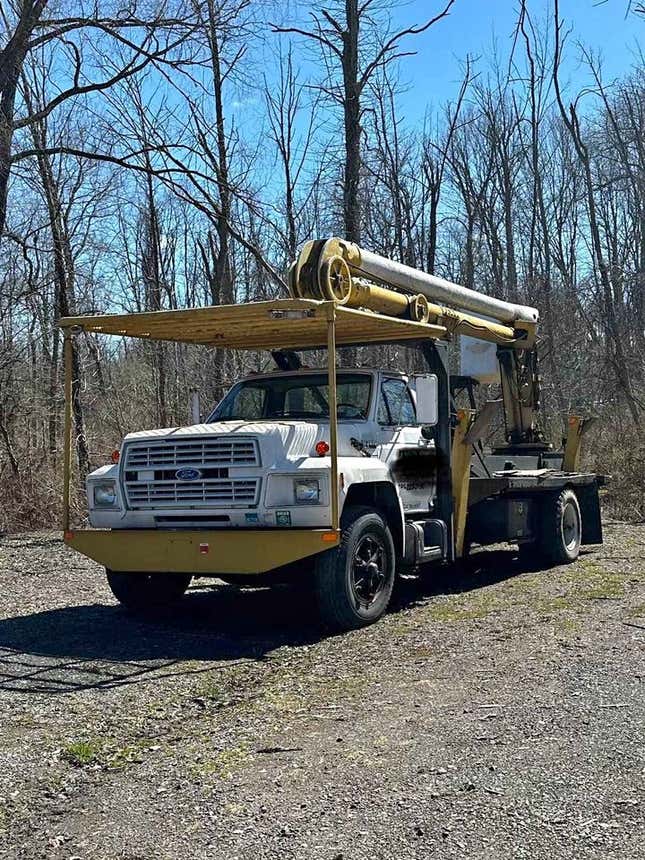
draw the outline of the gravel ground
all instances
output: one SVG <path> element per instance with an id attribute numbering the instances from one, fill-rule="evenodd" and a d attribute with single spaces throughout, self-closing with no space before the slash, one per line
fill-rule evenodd
<path id="1" fill-rule="evenodd" d="M 177 611 L 156 621 L 134 620 L 113 603 L 100 569 L 47 533 L 0 538 L 0 857 L 165 860 L 288 858 L 330 860 L 369 858 L 641 858 L 645 856 L 644 656 L 645 634 L 645 526 L 607 525 L 605 545 L 584 553 L 576 564 L 546 572 L 523 571 L 512 550 L 476 553 L 466 572 L 436 572 L 431 580 L 405 582 L 392 611 L 376 626 L 354 633 L 325 638 L 312 622 L 305 599 L 291 589 L 249 590 L 195 584 Z"/>

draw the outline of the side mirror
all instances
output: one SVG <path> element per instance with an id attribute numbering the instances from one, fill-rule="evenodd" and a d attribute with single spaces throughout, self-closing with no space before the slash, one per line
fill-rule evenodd
<path id="1" fill-rule="evenodd" d="M 432 374 L 421 374 L 415 377 L 417 423 L 425 425 L 436 425 L 438 420 L 438 380 L 436 375 Z"/>

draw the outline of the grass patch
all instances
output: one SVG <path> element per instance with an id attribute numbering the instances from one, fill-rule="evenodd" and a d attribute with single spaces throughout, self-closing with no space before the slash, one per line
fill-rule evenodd
<path id="1" fill-rule="evenodd" d="M 625 594 L 624 585 L 620 582 L 605 582 L 582 590 L 581 597 L 588 600 L 615 599 L 621 599 Z"/>
<path id="2" fill-rule="evenodd" d="M 577 608 L 577 602 L 569 595 L 542 599 L 534 605 L 539 614 L 551 614 L 569 610 L 573 610 Z"/>
<path id="3" fill-rule="evenodd" d="M 229 697 L 227 690 L 220 684 L 211 678 L 208 678 L 199 685 L 199 695 L 210 703 L 218 706 L 222 706 L 228 703 Z"/>
<path id="4" fill-rule="evenodd" d="M 132 764 L 141 763 L 145 754 L 152 749 L 159 748 L 148 740 L 141 740 L 121 747 L 109 749 L 106 753 L 103 763 L 106 768 L 110 770 L 117 770 L 122 769 Z"/>
<path id="5" fill-rule="evenodd" d="M 486 618 L 490 615 L 504 608 L 502 595 L 494 595 L 489 591 L 473 592 L 465 603 L 463 595 L 455 595 L 455 599 L 433 601 L 426 606 L 425 611 L 432 621 L 443 622 L 460 622 Z"/>
<path id="6" fill-rule="evenodd" d="M 584 582 L 579 583 L 579 596 L 583 599 L 589 600 L 600 599 L 621 599 L 625 594 L 625 583 L 629 576 L 617 573 L 605 571 L 597 565 L 592 564 L 585 566 Z"/>
<path id="7" fill-rule="evenodd" d="M 102 744 L 94 740 L 72 742 L 61 750 L 61 758 L 71 764 L 78 767 L 86 766 L 91 764 L 98 763 L 102 750 Z"/>
<path id="8" fill-rule="evenodd" d="M 570 588 L 568 598 L 571 604 L 571 608 L 575 608 L 575 602 L 579 604 L 583 601 L 602 600 L 617 600 L 625 597 L 627 584 L 633 577 L 633 573 L 625 573 L 608 570 L 593 559 L 581 558 L 563 573 L 558 579 Z"/>
<path id="9" fill-rule="evenodd" d="M 301 673 L 290 672 L 275 679 L 266 686 L 256 704 L 263 710 L 267 708 L 279 713 L 295 713 L 308 710 L 318 705 L 332 701 L 336 703 L 346 699 L 352 699 L 361 694 L 365 688 L 367 681 L 363 675 L 345 675 L 336 677 L 311 673 L 307 675 L 308 667 Z"/>
<path id="10" fill-rule="evenodd" d="M 106 770 L 115 770 L 122 769 L 131 764 L 142 762 L 144 754 L 150 750 L 159 748 L 152 740 L 148 739 L 139 740 L 120 746 L 101 739 L 91 739 L 70 743 L 61 750 L 61 759 L 76 767 L 84 767 L 96 764 Z"/>
<path id="11" fill-rule="evenodd" d="M 575 634 L 579 632 L 581 628 L 580 622 L 570 617 L 562 617 L 564 618 L 559 618 L 555 627 L 564 633 Z"/>
<path id="12" fill-rule="evenodd" d="M 191 765 L 190 769 L 197 778 L 230 778 L 248 762 L 253 758 L 247 744 L 241 744 L 220 751 L 207 758 L 201 758 Z"/>

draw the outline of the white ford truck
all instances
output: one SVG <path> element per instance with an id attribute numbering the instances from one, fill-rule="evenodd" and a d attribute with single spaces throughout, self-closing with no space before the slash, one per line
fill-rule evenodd
<path id="1" fill-rule="evenodd" d="M 332 525 L 330 474 L 329 382 L 326 371 L 306 369 L 249 376 L 235 385 L 203 423 L 192 426 L 132 433 L 124 438 L 118 463 L 99 468 L 86 479 L 90 525 L 100 529 L 248 529 L 252 541 L 254 529 L 329 529 Z M 354 580 L 358 610 L 367 621 L 383 610 L 392 590 L 395 559 L 402 557 L 405 518 L 431 518 L 436 500 L 436 444 L 428 430 L 437 420 L 437 378 L 429 373 L 409 378 L 400 373 L 363 369 L 337 372 L 339 503 L 343 523 L 353 522 Z M 142 595 L 147 580 L 139 574 L 108 571 L 108 579 L 116 596 L 126 604 L 149 605 L 152 595 Z M 423 415 L 417 416 L 417 386 L 424 392 Z M 161 598 L 158 581 L 153 583 L 157 599 Z M 183 586 L 176 578 L 170 584 Z"/>
<path id="2" fill-rule="evenodd" d="M 288 274 L 291 298 L 235 305 L 140 313 L 69 317 L 59 321 L 65 332 L 65 460 L 63 494 L 63 526 L 65 543 L 104 565 L 113 594 L 129 608 L 146 609 L 180 599 L 194 575 L 252 584 L 296 577 L 312 585 L 324 621 L 337 628 L 358 627 L 376 620 L 387 608 L 397 571 L 459 560 L 469 544 L 515 543 L 532 564 L 575 561 L 582 544 L 603 542 L 598 490 L 603 477 L 577 471 L 584 419 L 571 415 L 565 451 L 557 453 L 544 437 L 539 420 L 539 378 L 535 348 L 538 310 L 492 298 L 377 255 L 337 238 L 307 243 Z M 72 529 L 70 509 L 73 381 L 72 341 L 80 331 L 213 347 L 271 352 L 279 371 L 245 378 L 233 386 L 206 421 L 191 426 L 131 433 L 124 439 L 117 463 L 97 469 L 86 480 L 91 529 Z M 404 343 L 416 349 L 423 372 L 408 376 L 393 369 L 337 368 L 337 347 Z M 451 374 L 447 344 L 457 333 L 489 349 L 485 372 Z M 503 414 L 504 435 L 489 452 L 481 445 L 495 415 Z M 473 395 L 477 383 L 499 381 L 501 396 L 483 404 Z M 300 356 L 311 350 L 326 351 L 325 368 L 303 369 Z M 468 393 L 468 407 L 457 409 L 457 397 Z"/>

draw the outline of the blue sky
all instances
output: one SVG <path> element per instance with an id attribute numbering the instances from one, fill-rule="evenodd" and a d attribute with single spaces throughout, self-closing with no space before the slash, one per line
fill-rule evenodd
<path id="1" fill-rule="evenodd" d="M 492 54 L 496 42 L 501 56 L 506 58 L 510 49 L 519 6 L 518 0 L 456 0 L 451 15 L 421 35 L 410 38 L 407 45 L 416 51 L 416 55 L 402 59 L 400 74 L 401 82 L 407 85 L 399 100 L 400 113 L 411 123 L 423 117 L 427 107 L 438 108 L 447 100 L 455 97 L 459 89 L 461 63 L 467 54 L 482 57 L 479 68 L 484 68 L 486 57 Z M 602 53 L 607 80 L 623 75 L 635 62 L 638 40 L 642 41 L 645 30 L 645 20 L 632 14 L 625 16 L 628 0 L 610 0 L 599 4 L 597 0 L 560 0 L 560 17 L 573 30 L 568 38 L 565 53 L 564 78 L 577 88 L 587 83 L 589 78 L 579 62 L 580 53 L 577 42 Z M 392 14 L 393 24 L 399 28 L 424 21 L 442 6 L 441 0 L 402 0 Z M 535 25 L 552 16 L 553 0 L 528 0 L 528 8 Z"/>

